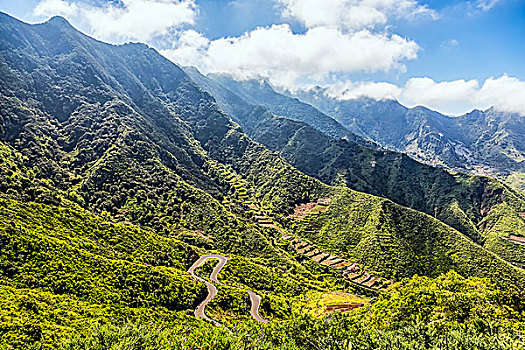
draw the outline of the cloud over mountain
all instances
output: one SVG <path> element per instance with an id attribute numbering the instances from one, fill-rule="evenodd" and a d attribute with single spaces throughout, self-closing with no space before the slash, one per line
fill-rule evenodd
<path id="1" fill-rule="evenodd" d="M 476 80 L 461 80 L 437 82 L 428 77 L 414 78 L 409 79 L 403 87 L 399 87 L 394 84 L 383 82 L 341 82 L 327 86 L 326 94 L 331 97 L 343 100 L 349 100 L 364 97 L 370 97 L 378 100 L 383 99 L 398 99 L 406 106 L 411 107 L 422 105 L 446 114 L 453 114 L 457 115 L 465 113 L 475 108 L 484 109 L 493 106 L 497 109 L 502 111 L 525 114 L 525 82 L 503 74 L 500 78 L 488 78 L 481 84 Z"/>
<path id="2" fill-rule="evenodd" d="M 63 15 L 78 25 L 87 29 L 97 38 L 114 42 L 133 40 L 147 41 L 157 36 L 166 35 L 172 30 L 184 24 L 193 24 L 196 14 L 196 6 L 194 0 L 123 0 L 115 3 L 109 2 L 99 6 L 86 1 L 42 0 L 33 11 L 36 16 L 46 16 Z"/>
<path id="3" fill-rule="evenodd" d="M 293 33 L 289 25 L 284 24 L 256 29 L 239 37 L 231 38 L 222 38 L 210 41 L 192 31 L 183 33 L 174 49 L 163 50 L 162 53 L 174 61 L 186 65 L 197 65 L 206 72 L 225 72 L 240 78 L 265 78 L 278 85 L 293 85 L 298 77 L 307 76 L 322 79 L 332 72 L 353 72 L 364 71 L 368 72 L 385 71 L 393 69 L 404 69 L 403 60 L 416 58 L 419 47 L 415 42 L 398 36 L 364 30 L 353 33 L 344 33 L 334 28 L 318 27 L 310 29 L 303 34 Z"/>
<path id="4" fill-rule="evenodd" d="M 247 27 L 246 31 L 232 35 L 209 36 L 198 24 L 201 2 L 197 0 L 121 0 L 115 1 L 81 0 L 41 0 L 32 12 L 38 18 L 63 15 L 76 26 L 99 39 L 116 43 L 128 41 L 144 41 L 157 48 L 166 57 L 178 64 L 195 66 L 205 73 L 228 73 L 239 79 L 266 79 L 274 85 L 290 89 L 299 88 L 305 82 L 323 85 L 330 83 L 327 93 L 338 98 L 353 99 L 365 96 L 377 99 L 395 98 L 410 106 L 423 105 L 447 114 L 460 114 L 474 108 L 484 108 L 494 105 L 501 110 L 524 113 L 525 109 L 524 81 L 500 73 L 490 73 L 500 78 L 490 78 L 484 81 L 459 79 L 439 82 L 425 76 L 431 72 L 399 78 L 419 55 L 429 57 L 429 45 L 401 33 L 394 24 L 401 20 L 405 23 L 415 19 L 442 19 L 442 13 L 417 0 L 267 0 L 275 13 L 274 20 L 263 25 Z M 469 43 L 453 37 L 447 37 L 438 42 L 440 51 L 451 57 Z M 499 0 L 470 0 L 464 5 L 485 13 L 503 2 Z M 353 76 L 360 76 L 355 80 L 368 79 L 363 75 L 372 73 L 383 76 L 372 81 L 355 81 Z M 243 7 L 257 8 L 257 5 L 245 0 Z"/>

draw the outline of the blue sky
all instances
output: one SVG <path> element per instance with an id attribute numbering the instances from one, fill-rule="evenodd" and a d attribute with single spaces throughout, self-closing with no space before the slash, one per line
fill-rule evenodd
<path id="1" fill-rule="evenodd" d="M 415 40 L 422 48 L 418 58 L 407 62 L 407 72 L 403 74 L 379 74 L 376 78 L 403 83 L 412 76 L 427 76 L 437 80 L 452 80 L 460 78 L 484 80 L 492 76 L 499 76 L 505 73 L 525 80 L 525 1 L 515 0 L 502 0 L 489 10 L 485 11 L 475 7 L 475 2 L 434 0 L 421 2 L 439 11 L 440 15 L 438 19 L 427 18 L 409 21 L 399 20 L 392 23 L 394 32 Z M 246 0 L 236 2 L 243 5 L 232 5 L 233 1 L 215 0 L 198 1 L 201 11 L 201 15 L 197 22 L 197 28 L 211 38 L 218 38 L 222 36 L 237 36 L 255 28 L 283 22 L 273 1 L 261 0 Z M 297 23 L 293 23 L 295 31 L 302 32 L 306 29 Z M 371 75 L 356 75 L 365 78 Z"/>
<path id="2" fill-rule="evenodd" d="M 129 0 L 0 0 L 0 9 L 20 19 L 31 22 L 43 21 L 53 15 L 62 15 L 79 29 L 102 40 L 117 43 L 132 41 L 146 42 L 180 65 L 195 65 L 204 72 L 225 72 L 241 78 L 265 78 L 276 86 L 289 89 L 306 88 L 311 85 L 327 86 L 327 94 L 337 98 L 355 98 L 363 96 L 378 98 L 396 98 L 408 106 L 421 104 L 448 114 L 460 114 L 475 108 L 488 108 L 492 104 L 513 112 L 525 112 L 525 0 L 517 0 L 422 1 L 414 0 Z"/>

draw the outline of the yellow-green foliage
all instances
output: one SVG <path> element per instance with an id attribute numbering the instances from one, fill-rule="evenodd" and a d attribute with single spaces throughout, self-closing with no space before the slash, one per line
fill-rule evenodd
<path id="1" fill-rule="evenodd" d="M 514 267 L 497 256 L 487 251 L 454 229 L 441 223 L 428 215 L 401 207 L 387 200 L 346 190 L 334 199 L 326 212 L 313 215 L 309 213 L 303 220 L 295 222 L 294 229 L 298 235 L 308 238 L 328 251 L 345 256 L 366 268 L 395 278 L 408 277 L 417 274 L 434 276 L 452 269 L 467 276 L 487 277 L 506 287 L 520 290 L 525 284 L 525 272 L 521 269 Z"/>
<path id="2" fill-rule="evenodd" d="M 457 200 L 453 200 L 440 214 L 440 220 L 457 229 L 461 227 L 461 232 L 463 233 L 476 242 L 482 242 L 483 238 L 479 232 L 475 224 L 469 216 L 463 211 L 459 205 Z"/>
<path id="3" fill-rule="evenodd" d="M 507 237 L 511 234 L 517 236 L 525 236 L 525 218 L 507 203 L 503 203 L 493 207 L 490 213 L 481 221 L 480 226 L 484 227 L 484 231 L 489 235 L 494 234 Z"/>
<path id="4" fill-rule="evenodd" d="M 486 249 L 497 254 L 508 261 L 517 264 L 521 266 L 525 265 L 525 246 L 517 244 L 505 239 L 512 235 L 520 237 L 525 237 L 525 219 L 518 213 L 510 207 L 506 202 L 493 208 L 491 212 L 480 224 L 485 228 L 486 236 L 484 246 Z"/>
<path id="5" fill-rule="evenodd" d="M 66 335 L 88 332 L 91 326 L 99 322 L 121 324 L 127 320 L 149 324 L 169 324 L 185 314 L 192 315 L 195 307 L 204 299 L 206 292 L 204 284 L 194 281 L 185 270 L 205 251 L 174 239 L 161 236 L 128 224 L 111 223 L 70 203 L 68 207 L 58 207 L 37 203 L 23 203 L 9 199 L 0 199 L 0 289 L 3 297 L 0 318 L 0 339 L 21 348 L 38 339 L 48 346 L 59 343 Z M 256 291 L 262 295 L 261 314 L 270 319 L 290 318 L 293 297 L 306 292 L 314 276 L 304 269 L 296 269 L 292 260 L 282 252 L 267 260 L 260 258 L 254 262 L 245 257 L 233 256 L 219 277 L 224 282 Z M 220 294 L 209 309 L 228 324 L 237 319 L 250 319 L 248 292 L 230 288 L 220 288 Z M 286 275 L 282 275 L 276 267 L 284 267 L 289 270 Z M 212 271 L 210 264 L 206 264 L 203 276 Z M 187 326 L 192 322 L 183 321 Z"/>
<path id="6" fill-rule="evenodd" d="M 124 259 L 146 264 L 173 267 L 184 270 L 188 267 L 187 255 L 193 250 L 186 244 L 176 240 L 160 236 L 150 231 L 144 230 L 128 224 L 112 223 L 104 220 L 72 204 L 68 207 L 58 207 L 35 203 L 23 203 L 12 200 L 0 199 L 0 216 L 3 220 L 4 230 L 11 226 L 15 231 L 21 229 L 26 230 L 32 235 L 40 235 L 46 239 L 54 238 L 58 242 L 65 242 L 72 247 L 77 247 L 95 254 L 107 256 L 113 259 Z"/>
<path id="7" fill-rule="evenodd" d="M 27 187 L 28 180 L 20 168 L 20 164 L 24 163 L 22 155 L 9 146 L 2 142 L 0 142 L 0 192 L 4 193 L 11 196 L 18 196 L 21 188 L 25 184 Z"/>
<path id="8" fill-rule="evenodd" d="M 215 319 L 225 320 L 227 323 L 229 319 L 239 319 L 239 317 L 246 319 L 250 319 L 250 301 L 248 293 L 241 289 L 234 288 L 227 286 L 219 286 L 217 297 L 210 302 L 208 314 Z"/>
<path id="9" fill-rule="evenodd" d="M 71 294 L 85 300 L 104 304 L 109 303 L 118 303 L 134 307 L 159 305 L 175 310 L 188 309 L 196 305 L 203 292 L 203 287 L 192 280 L 181 268 L 184 264 L 185 254 L 181 254 L 178 246 L 163 249 L 169 258 L 168 263 L 178 268 L 150 265 L 159 257 L 154 255 L 163 252 L 150 241 L 150 246 L 132 241 L 138 232 L 133 233 L 129 237 L 110 236 L 115 233 L 129 231 L 133 232 L 133 228 L 117 227 L 114 231 L 102 229 L 111 225 L 88 224 L 89 217 L 85 215 L 86 222 L 71 214 L 70 220 L 60 221 L 60 215 L 54 216 L 44 210 L 45 215 L 40 217 L 41 221 L 26 222 L 24 217 L 31 218 L 31 210 L 38 209 L 39 205 L 29 206 L 13 211 L 12 201 L 1 200 L 1 215 L 4 220 L 0 225 L 0 238 L 2 245 L 0 256 L 2 276 L 8 278 L 18 288 L 43 288 L 52 292 Z M 130 249 L 134 244 L 147 251 L 143 258 L 133 259 L 133 254 L 125 255 L 126 249 Z M 97 240 L 111 246 L 105 250 L 98 248 Z M 123 237 L 127 238 L 124 243 L 117 240 Z M 154 258 L 148 260 L 148 254 Z"/>
<path id="10" fill-rule="evenodd" d="M 111 346 L 126 344 L 128 349 L 140 349 L 147 346 L 156 349 L 248 349 L 273 349 L 300 350 L 323 349 L 337 350 L 360 349 L 391 350 L 437 350 L 478 349 L 491 350 L 522 349 L 525 343 L 521 332 L 524 319 L 522 302 L 484 279 L 470 278 L 466 280 L 452 271 L 435 279 L 417 276 L 401 284 L 396 285 L 393 290 L 382 296 L 368 307 L 357 309 L 344 314 L 337 314 L 324 318 L 313 317 L 307 313 L 295 314 L 291 320 L 284 322 L 274 322 L 264 325 L 247 322 L 232 325 L 229 332 L 221 328 L 183 324 L 173 327 L 148 327 L 129 325 L 119 328 L 113 326 L 97 327 L 86 339 L 75 338 L 64 343 L 64 349 L 101 350 Z"/>
<path id="11" fill-rule="evenodd" d="M 0 349 L 8 345 L 16 349 L 25 349 L 36 343 L 41 343 L 44 349 L 54 349 L 64 340 L 75 334 L 85 336 L 98 324 L 119 324 L 131 321 L 155 327 L 157 324 L 174 325 L 184 322 L 187 326 L 198 322 L 186 312 L 170 310 L 163 307 L 128 307 L 117 304 L 99 304 L 92 302 L 87 302 L 68 295 L 57 294 L 39 289 L 16 288 L 0 284 Z"/>
<path id="12" fill-rule="evenodd" d="M 257 265 L 245 258 L 241 257 L 232 257 L 219 274 L 219 279 L 231 285 L 247 286 L 251 289 L 262 292 L 265 291 L 272 292 L 287 296 L 296 296 L 303 292 L 307 277 L 292 273 L 283 274 L 279 267 L 270 266 L 264 267 Z"/>
<path id="13" fill-rule="evenodd" d="M 128 319 L 139 320 L 140 314 L 148 323 L 157 317 L 164 320 L 177 318 L 177 312 L 191 310 L 199 303 L 205 293 L 205 286 L 193 280 L 185 271 L 186 267 L 198 254 L 194 249 L 185 244 L 132 226 L 109 223 L 73 205 L 68 208 L 61 208 L 35 203 L 22 203 L 12 200 L 0 199 L 0 279 L 2 291 L 1 340 L 15 346 L 42 339 L 48 345 L 74 332 L 87 332 L 90 325 L 99 321 L 121 323 Z"/>

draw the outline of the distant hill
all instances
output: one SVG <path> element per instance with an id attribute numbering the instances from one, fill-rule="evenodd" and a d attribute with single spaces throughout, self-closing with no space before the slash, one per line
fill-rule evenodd
<path id="1" fill-rule="evenodd" d="M 449 117 L 423 107 L 407 108 L 394 100 L 377 100 L 366 98 L 351 100 L 338 100 L 327 96 L 325 90 L 318 88 L 307 91 L 299 91 L 295 96 L 301 100 L 311 104 L 338 121 L 349 130 L 363 137 L 370 139 L 387 148 L 406 153 L 418 160 L 428 164 L 440 166 L 456 171 L 493 176 L 503 179 L 521 191 L 525 191 L 525 129 L 525 116 L 514 113 L 501 112 L 491 108 L 485 111 L 475 110 L 460 117 Z"/>
<path id="2" fill-rule="evenodd" d="M 331 137 L 301 121 L 275 116 L 264 107 L 255 106 L 205 79 L 198 80 L 145 44 L 108 45 L 79 32 L 58 16 L 42 24 L 30 25 L 0 13 L 0 296 L 0 347 L 55 349 L 75 335 L 77 344 L 115 339 L 107 329 L 116 327 L 141 339 L 149 334 L 146 330 L 137 335 L 129 322 L 153 329 L 161 327 L 172 335 L 161 338 L 181 340 L 211 338 L 216 330 L 194 317 L 194 308 L 206 297 L 206 287 L 189 276 L 187 269 L 201 254 L 220 253 L 230 258 L 221 277 L 230 284 L 257 291 L 261 296 L 261 314 L 272 322 L 269 333 L 301 343 L 301 335 L 284 335 L 289 324 L 302 329 L 295 321 L 310 297 L 336 291 L 356 292 L 357 286 L 339 272 L 298 254 L 290 242 L 290 236 L 336 254 L 385 279 L 400 280 L 415 273 L 432 276 L 454 269 L 463 276 L 490 277 L 499 287 L 484 282 L 485 292 L 499 292 L 499 288 L 519 299 L 525 285 L 525 271 L 518 266 L 524 257 L 521 247 L 510 241 L 511 235 L 523 236 L 523 198 L 495 180 L 480 177 L 454 176 L 393 152 L 374 150 L 340 138 Z M 219 294 L 207 311 L 230 327 L 245 327 L 258 336 L 262 325 L 250 323 L 248 294 L 243 290 L 219 285 Z M 329 198 L 324 211 L 296 219 L 289 215 L 299 206 Z M 350 189 L 350 183 L 391 196 L 398 202 Z M 441 221 L 420 211 L 431 211 L 437 205 Z M 225 344 L 228 339 L 223 333 L 209 345 Z M 209 263 L 196 272 L 208 277 Z M 217 99 L 204 90 L 220 89 Z M 312 319 L 306 333 L 310 334 L 311 324 L 326 325 Z M 376 295 L 384 292 L 370 289 L 365 292 Z"/>
<path id="3" fill-rule="evenodd" d="M 243 92 L 244 95 L 260 96 L 253 88 L 260 85 L 237 82 L 233 79 L 225 80 L 224 75 L 217 81 L 214 76 L 207 78 L 194 72 L 193 79 L 203 88 L 215 96 L 221 96 L 217 100 L 221 107 L 231 112 L 251 137 L 277 152 L 298 169 L 330 185 L 344 185 L 352 189 L 388 198 L 399 204 L 421 211 L 434 216 L 465 234 L 475 241 L 481 244 L 491 237 L 488 247 L 515 263 L 524 265 L 525 261 L 514 253 L 515 249 L 522 250 L 511 243 L 496 239 L 499 235 L 508 236 L 509 232 L 504 233 L 486 225 L 487 221 L 495 222 L 501 220 L 516 228 L 515 233 L 525 235 L 522 225 L 524 219 L 520 213 L 525 211 L 523 195 L 490 178 L 458 174 L 454 175 L 442 169 L 420 163 L 403 154 L 384 150 L 371 149 L 347 140 L 333 138 L 305 123 L 283 117 L 275 116 L 262 107 L 252 106 L 251 111 L 248 103 L 220 83 L 226 81 L 227 85 Z M 510 204 L 513 208 L 514 215 L 505 214 L 501 211 L 486 209 L 495 206 L 504 207 Z M 282 98 L 275 101 L 286 101 Z M 393 120 L 391 128 L 396 124 Z"/>
<path id="4" fill-rule="evenodd" d="M 240 97 L 248 104 L 264 106 L 272 113 L 279 116 L 284 116 L 290 119 L 306 123 L 331 137 L 338 138 L 343 138 L 353 142 L 370 146 L 376 146 L 374 144 L 363 139 L 343 126 L 332 118 L 326 115 L 310 104 L 304 103 L 295 98 L 284 95 L 275 91 L 268 82 L 255 80 L 237 81 L 228 75 L 222 74 L 211 74 L 210 78 Z M 199 78 L 191 74 L 191 69 L 187 72 L 198 80 Z"/>

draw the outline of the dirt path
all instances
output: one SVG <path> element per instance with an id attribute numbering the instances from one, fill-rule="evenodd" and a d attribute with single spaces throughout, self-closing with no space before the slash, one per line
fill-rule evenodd
<path id="1" fill-rule="evenodd" d="M 201 256 L 187 271 L 196 279 L 201 282 L 205 283 L 208 289 L 208 294 L 204 301 L 199 304 L 195 310 L 195 316 L 198 318 L 202 318 L 219 326 L 223 325 L 215 320 L 209 317 L 205 313 L 205 308 L 208 303 L 216 297 L 217 293 L 217 288 L 211 283 L 201 278 L 195 274 L 195 270 L 204 263 L 207 259 L 218 259 L 219 263 L 214 268 L 210 276 L 211 281 L 217 284 L 245 290 L 244 289 L 227 285 L 219 281 L 217 277 L 218 274 L 227 262 L 227 258 L 221 255 L 213 254 Z M 250 315 L 256 320 L 263 323 L 267 323 L 268 321 L 262 318 L 259 314 L 259 310 L 261 298 L 257 294 L 250 290 L 246 290 L 249 294 L 251 303 Z"/>

